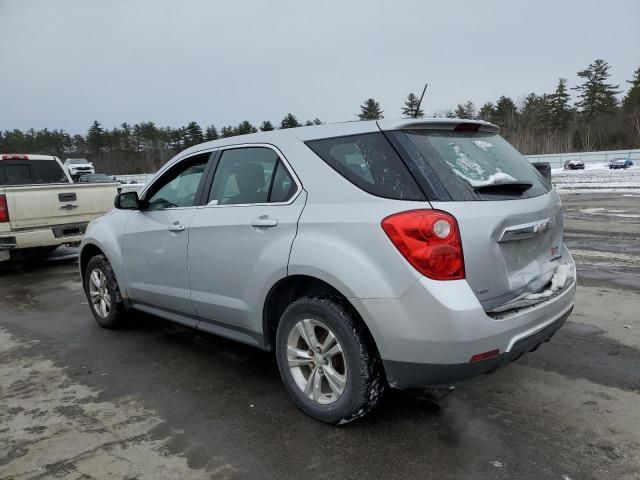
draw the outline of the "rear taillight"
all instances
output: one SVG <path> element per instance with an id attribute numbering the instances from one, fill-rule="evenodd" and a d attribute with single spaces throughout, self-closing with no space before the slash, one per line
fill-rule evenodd
<path id="1" fill-rule="evenodd" d="M 7 202 L 6 195 L 2 194 L 0 194 L 0 223 L 10 222 L 9 221 L 9 215 Z"/>
<path id="2" fill-rule="evenodd" d="M 29 160 L 29 159 L 28 155 L 23 155 L 11 154 L 9 155 L 2 155 L 2 160 Z"/>
<path id="3" fill-rule="evenodd" d="M 381 224 L 383 229 L 395 246 L 411 265 L 422 274 L 432 279 L 439 280 L 453 280 L 465 278 L 463 253 L 458 224 L 453 216 L 443 211 L 442 210 L 414 210 L 398 213 L 385 218 Z"/>

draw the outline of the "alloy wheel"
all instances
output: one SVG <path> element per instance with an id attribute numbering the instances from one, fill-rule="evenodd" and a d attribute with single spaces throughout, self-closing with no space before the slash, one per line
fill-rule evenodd
<path id="1" fill-rule="evenodd" d="M 89 294 L 92 305 L 96 313 L 102 318 L 107 318 L 110 312 L 112 303 L 111 296 L 107 287 L 106 275 L 99 269 L 95 269 L 90 273 L 89 284 Z"/>
<path id="2" fill-rule="evenodd" d="M 330 404 L 336 402 L 344 392 L 347 381 L 347 373 L 346 364 L 342 347 L 334 334 L 328 326 L 316 319 L 303 319 L 296 323 L 290 331 L 287 341 L 287 360 L 291 373 L 296 384 L 307 398 L 320 404 Z"/>

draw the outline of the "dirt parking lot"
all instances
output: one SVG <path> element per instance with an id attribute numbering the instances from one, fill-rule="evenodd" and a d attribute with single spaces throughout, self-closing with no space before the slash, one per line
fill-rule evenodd
<path id="1" fill-rule="evenodd" d="M 499 372 L 472 380 L 437 402 L 424 392 L 392 392 L 370 417 L 342 428 L 326 426 L 306 417 L 293 406 L 281 383 L 274 358 L 269 354 L 201 332 L 190 331 L 149 316 L 140 316 L 128 331 L 103 331 L 91 317 L 80 284 L 74 252 L 66 249 L 40 264 L 0 266 L 0 479 L 88 479 L 96 478 L 157 479 L 243 478 L 304 479 L 371 478 L 640 479 L 640 218 L 640 195 L 582 193 L 564 196 L 566 241 L 578 262 L 579 285 L 574 315 L 550 342 Z"/>

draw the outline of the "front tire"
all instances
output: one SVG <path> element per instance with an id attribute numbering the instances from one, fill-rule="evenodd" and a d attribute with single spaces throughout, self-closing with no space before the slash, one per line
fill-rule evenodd
<path id="1" fill-rule="evenodd" d="M 96 255 L 90 259 L 87 265 L 84 276 L 84 288 L 88 301 L 89 306 L 95 319 L 102 327 L 110 329 L 121 328 L 126 322 L 127 312 L 126 307 L 122 299 L 115 275 L 111 266 L 107 259 L 104 255 Z"/>
<path id="2" fill-rule="evenodd" d="M 278 326 L 276 338 L 276 355 L 281 376 L 290 396 L 299 408 L 308 415 L 323 422 L 333 424 L 344 424 L 360 418 L 373 409 L 381 398 L 386 384 L 380 359 L 373 343 L 358 317 L 339 298 L 326 296 L 300 297 L 285 310 Z"/>

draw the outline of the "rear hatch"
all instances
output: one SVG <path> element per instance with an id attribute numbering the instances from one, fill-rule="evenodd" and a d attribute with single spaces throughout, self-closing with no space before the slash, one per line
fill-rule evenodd
<path id="1" fill-rule="evenodd" d="M 455 124 L 448 123 L 441 126 L 430 124 L 418 124 L 414 127 L 385 132 L 427 195 L 433 208 L 445 211 L 456 217 L 459 225 L 464 254 L 466 278 L 485 310 L 501 309 L 508 303 L 545 290 L 559 265 L 567 260 L 562 258 L 563 230 L 562 209 L 560 199 L 541 174 L 520 153 L 497 134 L 497 128 L 486 124 L 469 123 Z"/>

